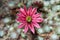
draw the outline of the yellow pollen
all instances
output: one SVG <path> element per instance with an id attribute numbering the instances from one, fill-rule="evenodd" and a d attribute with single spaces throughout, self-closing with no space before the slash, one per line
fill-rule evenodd
<path id="1" fill-rule="evenodd" d="M 31 22 L 32 21 L 31 16 L 27 16 L 26 19 L 27 22 Z"/>

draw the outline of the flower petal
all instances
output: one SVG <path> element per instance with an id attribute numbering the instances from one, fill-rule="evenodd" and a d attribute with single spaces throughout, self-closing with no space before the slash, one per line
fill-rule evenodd
<path id="1" fill-rule="evenodd" d="M 19 17 L 21 16 L 24 17 L 26 16 L 21 13 L 19 13 L 15 14 Z"/>
<path id="2" fill-rule="evenodd" d="M 22 8 L 20 8 L 20 13 L 23 13 L 21 14 L 26 15 L 26 13 L 24 9 Z"/>
<path id="3" fill-rule="evenodd" d="M 38 22 L 42 22 L 44 20 L 41 18 L 37 18 L 36 21 Z"/>
<path id="4" fill-rule="evenodd" d="M 43 20 L 43 18 L 33 18 L 32 22 L 42 22 Z"/>
<path id="5" fill-rule="evenodd" d="M 29 16 L 32 11 L 32 6 L 30 6 L 27 12 L 27 13 Z"/>
<path id="6" fill-rule="evenodd" d="M 31 17 L 36 18 L 41 17 L 41 14 L 38 13 L 34 15 Z"/>
<path id="7" fill-rule="evenodd" d="M 27 14 L 27 9 L 25 5 L 24 4 L 24 9 Z"/>
<path id="8" fill-rule="evenodd" d="M 33 8 L 31 15 L 35 14 L 37 12 L 37 8 Z"/>
<path id="9" fill-rule="evenodd" d="M 21 23 L 18 27 L 19 28 L 21 28 L 26 25 L 23 23 Z"/>
<path id="10" fill-rule="evenodd" d="M 17 17 L 16 21 L 23 23 L 25 22 L 25 21 L 18 18 Z"/>
<path id="11" fill-rule="evenodd" d="M 35 33 L 34 27 L 31 23 L 31 25 L 29 25 L 30 30 L 34 33 Z"/>
<path id="12" fill-rule="evenodd" d="M 40 28 L 40 25 L 37 23 L 33 23 L 33 24 L 36 28 Z"/>
<path id="13" fill-rule="evenodd" d="M 21 20 L 18 18 L 15 20 L 21 22 L 23 20 Z"/>
<path id="14" fill-rule="evenodd" d="M 17 16 L 17 21 L 25 21 L 25 17 L 19 16 L 18 18 Z"/>
<path id="15" fill-rule="evenodd" d="M 24 32 L 25 34 L 28 30 L 28 28 L 27 23 L 25 26 Z"/>

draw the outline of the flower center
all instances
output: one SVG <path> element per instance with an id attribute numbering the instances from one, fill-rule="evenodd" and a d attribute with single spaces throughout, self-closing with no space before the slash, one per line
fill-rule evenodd
<path id="1" fill-rule="evenodd" d="M 26 19 L 27 22 L 31 22 L 32 20 L 31 16 L 27 16 Z"/>

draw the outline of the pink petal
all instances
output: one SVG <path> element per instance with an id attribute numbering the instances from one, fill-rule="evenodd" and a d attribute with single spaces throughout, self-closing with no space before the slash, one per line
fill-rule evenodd
<path id="1" fill-rule="evenodd" d="M 18 18 L 21 19 L 23 21 L 25 21 L 25 18 L 23 17 Z"/>
<path id="2" fill-rule="evenodd" d="M 20 17 L 17 18 L 18 22 L 20 20 L 25 21 L 25 17 L 20 16 Z"/>
<path id="3" fill-rule="evenodd" d="M 17 27 L 20 28 L 21 28 L 25 26 L 26 25 L 22 23 Z"/>
<path id="4" fill-rule="evenodd" d="M 20 8 L 20 12 L 24 15 L 26 15 L 26 13 L 24 9 L 22 8 Z"/>
<path id="5" fill-rule="evenodd" d="M 34 33 L 35 33 L 34 27 L 31 23 L 31 25 L 29 25 L 30 30 Z"/>
<path id="6" fill-rule="evenodd" d="M 37 8 L 33 8 L 32 13 L 31 15 L 35 14 L 37 12 Z"/>
<path id="7" fill-rule="evenodd" d="M 40 15 L 41 18 L 42 13 L 38 13 L 35 15 Z"/>
<path id="8" fill-rule="evenodd" d="M 15 14 L 19 17 L 21 16 L 24 17 L 26 16 L 21 13 L 17 13 L 19 14 Z"/>
<path id="9" fill-rule="evenodd" d="M 44 20 L 41 18 L 33 18 L 32 22 L 42 22 Z"/>
<path id="10" fill-rule="evenodd" d="M 40 15 L 39 13 L 34 15 L 31 17 L 36 18 L 41 17 L 41 13 Z"/>
<path id="11" fill-rule="evenodd" d="M 27 12 L 27 13 L 29 16 L 32 11 L 32 6 L 30 6 Z"/>
<path id="12" fill-rule="evenodd" d="M 27 33 L 28 29 L 27 23 L 25 26 L 24 33 Z"/>
<path id="13" fill-rule="evenodd" d="M 15 20 L 22 23 L 26 22 L 22 20 L 18 18 Z"/>
<path id="14" fill-rule="evenodd" d="M 40 25 L 37 23 L 33 23 L 33 24 L 36 28 L 40 28 Z"/>
<path id="15" fill-rule="evenodd" d="M 24 9 L 27 14 L 27 9 L 25 5 L 24 4 Z"/>
<path id="16" fill-rule="evenodd" d="M 44 20 L 41 18 L 37 18 L 36 21 L 38 22 L 42 22 Z"/>
<path id="17" fill-rule="evenodd" d="M 20 22 L 21 20 L 18 18 L 15 20 Z"/>

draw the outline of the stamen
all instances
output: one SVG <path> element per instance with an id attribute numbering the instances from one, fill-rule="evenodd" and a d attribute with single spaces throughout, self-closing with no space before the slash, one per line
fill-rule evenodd
<path id="1" fill-rule="evenodd" d="M 31 16 L 27 16 L 26 19 L 27 22 L 31 22 L 32 21 Z"/>

